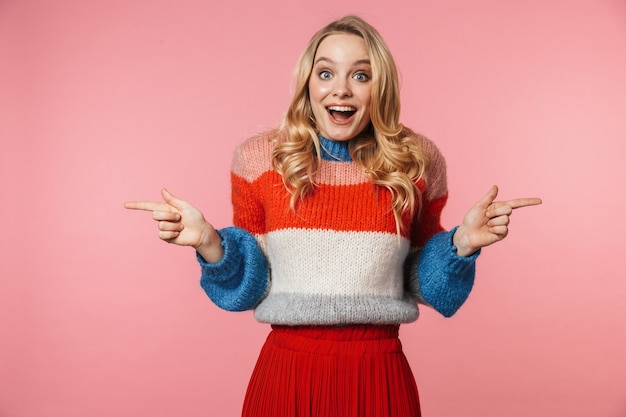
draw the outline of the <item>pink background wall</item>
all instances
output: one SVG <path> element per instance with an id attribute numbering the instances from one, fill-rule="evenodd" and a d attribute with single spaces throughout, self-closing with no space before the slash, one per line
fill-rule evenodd
<path id="1" fill-rule="evenodd" d="M 435 139 L 448 159 L 451 197 L 444 220 L 448 228 L 458 223 L 465 210 L 496 182 L 503 198 L 541 196 L 545 205 L 515 212 L 510 239 L 485 251 L 479 260 L 477 285 L 467 304 L 450 320 L 424 309 L 418 322 L 402 329 L 402 338 L 420 387 L 425 417 L 519 416 L 626 417 L 626 269 L 624 265 L 626 149 L 626 4 L 623 0 L 497 1 L 493 0 L 395 1 L 173 1 L 3 0 L 0 7 L 0 417 L 238 416 L 247 380 L 269 326 L 255 323 L 250 313 L 225 313 L 211 304 L 198 285 L 199 272 L 192 251 L 160 243 L 148 214 L 123 210 L 123 200 L 158 198 L 162 186 L 198 205 L 218 228 L 230 224 L 228 171 L 232 148 L 246 137 L 278 122 L 289 100 L 292 70 L 298 55 L 313 32 L 328 21 L 347 13 L 358 13 L 373 23 L 386 38 L 402 70 L 403 122 Z"/>

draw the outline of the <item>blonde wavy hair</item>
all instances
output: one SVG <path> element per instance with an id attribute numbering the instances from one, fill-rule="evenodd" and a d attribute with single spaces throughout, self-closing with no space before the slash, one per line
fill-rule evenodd
<path id="1" fill-rule="evenodd" d="M 408 212 L 412 217 L 418 209 L 416 201 L 421 204 L 421 193 L 416 184 L 423 176 L 429 162 L 426 154 L 416 139 L 416 134 L 399 122 L 400 108 L 400 98 L 397 68 L 389 49 L 377 31 L 362 19 L 356 16 L 347 16 L 327 25 L 314 35 L 298 60 L 295 73 L 295 91 L 283 121 L 277 132 L 280 139 L 274 150 L 272 162 L 274 168 L 282 177 L 284 184 L 291 193 L 290 207 L 295 211 L 297 203 L 312 193 L 316 186 L 314 179 L 321 160 L 321 152 L 314 116 L 310 102 L 308 86 L 317 50 L 321 42 L 330 35 L 346 33 L 357 35 L 364 40 L 369 54 L 372 71 L 372 81 L 370 113 L 371 123 L 366 129 L 349 143 L 352 160 L 362 168 L 373 184 L 386 188 L 392 194 L 392 206 L 398 234 L 402 229 L 402 215 Z"/>

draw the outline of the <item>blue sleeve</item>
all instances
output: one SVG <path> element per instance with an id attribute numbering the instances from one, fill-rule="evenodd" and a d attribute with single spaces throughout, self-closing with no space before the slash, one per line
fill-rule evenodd
<path id="1" fill-rule="evenodd" d="M 230 311 L 242 311 L 254 308 L 264 295 L 268 284 L 269 269 L 267 260 L 254 236 L 245 230 L 237 227 L 230 227 L 218 230 L 225 251 L 222 260 L 216 264 L 209 264 L 197 253 L 197 258 L 201 267 L 201 275 L 200 284 L 208 296 L 218 307 Z"/>
<path id="2" fill-rule="evenodd" d="M 480 250 L 467 257 L 457 255 L 456 248 L 453 244 L 452 240 L 456 227 L 452 230 L 438 233 L 431 237 L 425 244 L 421 250 L 418 262 L 409 273 L 417 275 L 419 296 L 424 302 L 446 317 L 452 316 L 467 299 L 473 286 L 475 275 L 475 264 Z"/>

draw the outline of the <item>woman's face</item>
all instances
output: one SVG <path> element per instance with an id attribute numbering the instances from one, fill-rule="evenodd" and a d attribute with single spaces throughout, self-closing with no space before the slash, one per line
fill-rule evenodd
<path id="1" fill-rule="evenodd" d="M 338 141 L 346 141 L 352 139 L 364 130 L 370 124 L 370 109 L 372 76 L 370 59 L 364 40 L 358 36 L 350 34 L 335 34 L 327 37 L 321 42 L 317 50 L 308 86 L 311 106 L 319 133 L 326 138 Z"/>

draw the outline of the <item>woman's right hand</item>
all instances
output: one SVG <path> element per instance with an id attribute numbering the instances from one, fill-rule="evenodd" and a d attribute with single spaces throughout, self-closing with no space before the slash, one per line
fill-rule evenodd
<path id="1" fill-rule="evenodd" d="M 158 237 L 164 241 L 183 246 L 190 246 L 196 249 L 201 256 L 209 263 L 217 263 L 222 259 L 224 250 L 221 244 L 221 239 L 211 224 L 206 221 L 201 211 L 189 203 L 173 195 L 163 188 L 161 192 L 164 202 L 140 201 L 131 201 L 125 202 L 124 207 L 128 209 L 150 211 L 154 220 L 158 222 Z"/>

